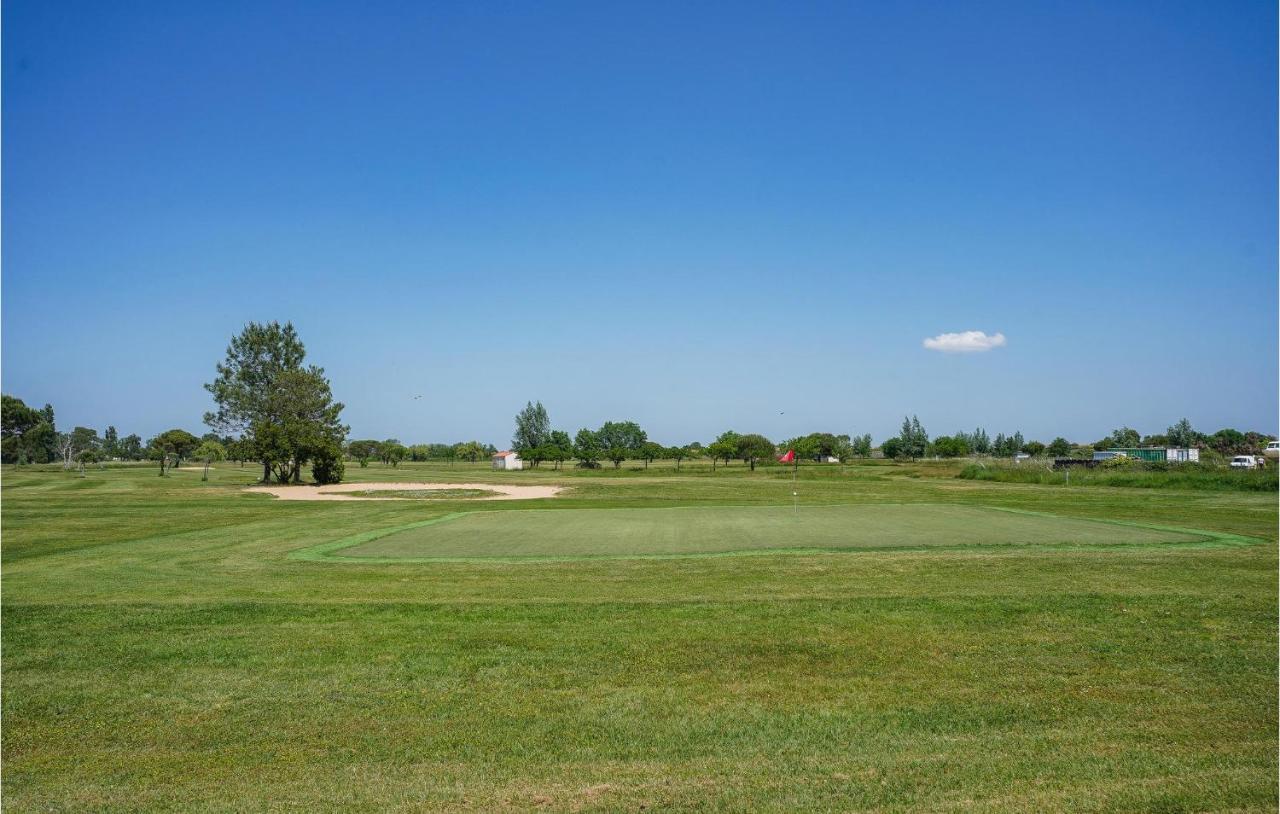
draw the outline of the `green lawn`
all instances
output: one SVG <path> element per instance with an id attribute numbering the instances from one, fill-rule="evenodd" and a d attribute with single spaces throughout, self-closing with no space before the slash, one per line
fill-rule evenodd
<path id="1" fill-rule="evenodd" d="M 348 468 L 351 481 L 566 483 L 565 497 L 531 502 L 416 501 L 284 502 L 240 492 L 256 472 L 224 464 L 203 484 L 197 469 L 160 479 L 152 467 L 3 472 L 3 793 L 7 811 L 490 810 L 1276 811 L 1276 495 L 957 480 L 955 464 L 885 465 L 801 469 L 799 534 L 787 534 L 792 486 L 786 471 L 704 467 L 492 473 L 483 465 Z M 768 556 L 636 557 L 632 555 L 842 546 L 856 538 L 859 550 L 770 550 Z M 343 548 L 362 534 L 405 527 L 412 529 Z M 481 557 L 467 561 L 384 561 L 407 556 Z M 545 558 L 512 562 L 482 559 L 497 555 Z M 1210 531 L 1216 539 L 1156 528 Z M 462 519 L 419 525 L 458 512 Z"/>
<path id="2" fill-rule="evenodd" d="M 921 504 L 867 504 L 851 506 L 807 506 L 803 512 L 784 506 L 541 510 L 460 512 L 440 518 L 365 533 L 352 538 L 353 546 L 336 549 L 324 545 L 323 552 L 349 558 L 408 559 L 459 558 L 550 558 L 668 556 L 757 552 L 914 548 L 941 546 L 1059 545 L 1105 545 L 1203 542 L 1212 536 L 1133 525 L 968 506 Z"/>

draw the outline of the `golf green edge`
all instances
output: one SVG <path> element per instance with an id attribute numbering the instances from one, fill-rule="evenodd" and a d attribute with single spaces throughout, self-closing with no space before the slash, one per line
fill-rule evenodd
<path id="1" fill-rule="evenodd" d="M 1256 538 L 1223 532 L 1105 518 L 1080 518 L 1022 509 L 992 506 L 974 506 L 987 510 L 1047 518 L 1077 520 L 1197 536 L 1200 540 L 1120 543 L 1108 545 L 1061 543 L 1011 543 L 941 546 L 889 546 L 871 549 L 801 546 L 779 546 L 775 548 L 656 554 L 546 555 L 512 556 L 352 557 L 334 553 L 401 532 L 458 520 L 470 515 L 485 513 L 491 510 L 473 510 L 453 512 L 434 518 L 382 528 L 289 552 L 288 558 L 302 561 L 374 565 L 428 563 L 543 563 L 612 560 L 659 560 L 816 554 L 908 553 L 999 550 L 1005 549 L 1059 551 L 1072 550 L 1157 548 L 1206 549 L 1258 545 L 1266 541 Z M 575 511 L 571 509 L 525 509 L 519 511 Z M 866 504 L 823 504 L 812 508 Z M 913 505 L 946 506 L 950 503 L 926 503 Z M 778 508 L 774 506 L 744 506 L 743 508 Z M 667 508 L 699 509 L 704 507 L 688 506 Z"/>

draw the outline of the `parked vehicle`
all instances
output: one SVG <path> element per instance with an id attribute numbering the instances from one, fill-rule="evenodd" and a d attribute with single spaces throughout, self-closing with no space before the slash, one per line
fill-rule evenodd
<path id="1" fill-rule="evenodd" d="M 1280 441 L 1271 441 L 1266 446 L 1264 453 L 1265 457 L 1275 459 L 1280 457 Z"/>
<path id="2" fill-rule="evenodd" d="M 1258 463 L 1254 456 L 1246 455 L 1237 455 L 1231 460 L 1230 465 L 1233 468 L 1252 469 L 1257 468 Z"/>

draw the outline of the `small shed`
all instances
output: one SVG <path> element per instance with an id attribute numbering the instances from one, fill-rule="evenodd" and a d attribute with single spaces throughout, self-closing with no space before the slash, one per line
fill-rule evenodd
<path id="1" fill-rule="evenodd" d="M 522 460 L 516 452 L 512 451 L 500 451 L 492 455 L 492 465 L 493 469 L 509 470 L 522 470 Z"/>

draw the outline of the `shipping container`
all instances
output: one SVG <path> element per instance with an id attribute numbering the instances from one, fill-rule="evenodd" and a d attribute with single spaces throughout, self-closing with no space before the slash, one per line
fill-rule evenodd
<path id="1" fill-rule="evenodd" d="M 1106 452 L 1122 454 L 1129 458 L 1149 462 L 1162 462 L 1166 460 L 1166 450 L 1163 448 L 1113 448 L 1106 450 Z"/>
<path id="2" fill-rule="evenodd" d="M 1122 456 L 1146 462 L 1163 462 L 1178 463 L 1199 462 L 1199 449 L 1163 448 L 1113 448 L 1107 450 L 1094 453 L 1094 460 L 1103 460 L 1114 457 Z"/>

